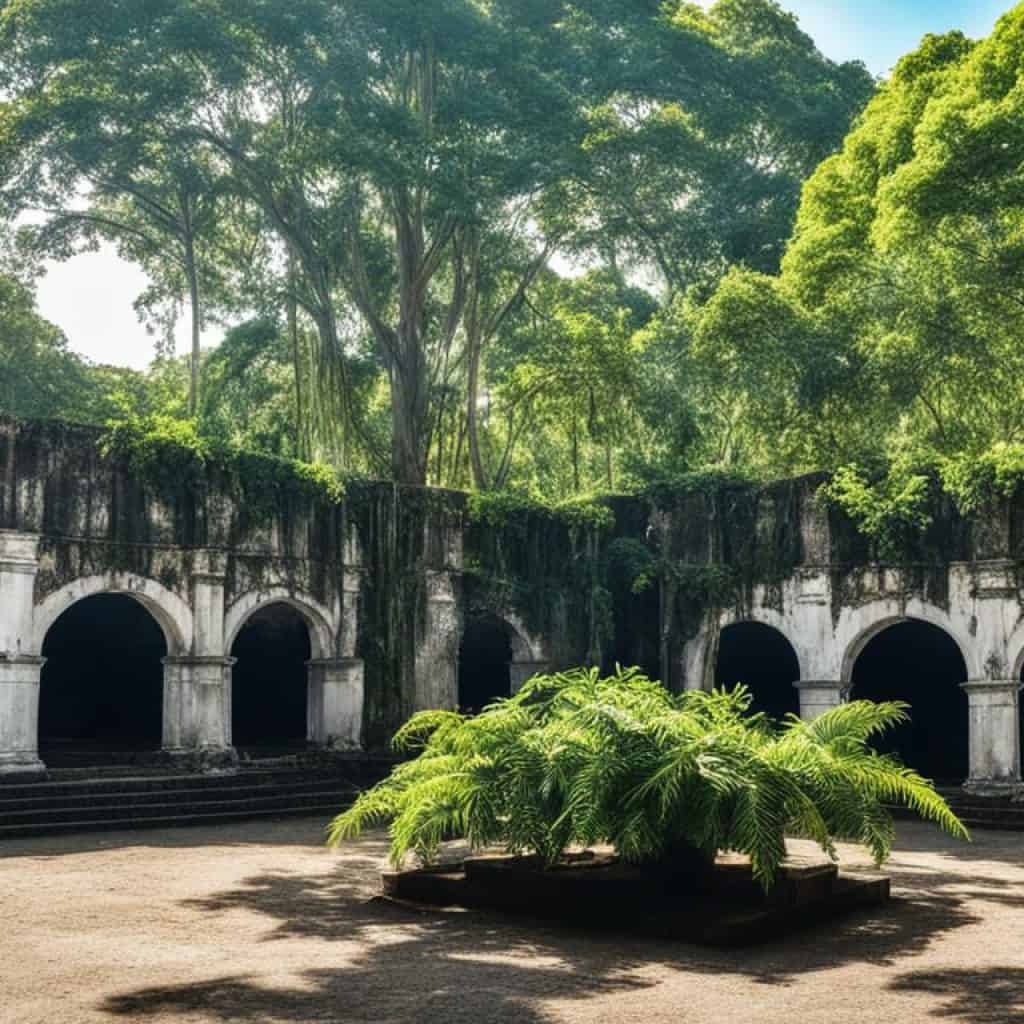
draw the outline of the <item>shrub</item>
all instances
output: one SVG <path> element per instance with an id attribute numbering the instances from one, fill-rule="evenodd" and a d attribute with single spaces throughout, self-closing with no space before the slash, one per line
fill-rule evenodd
<path id="1" fill-rule="evenodd" d="M 871 738 L 907 718 L 904 704 L 856 702 L 837 707 L 810 724 L 791 717 L 781 727 L 750 711 L 751 695 L 746 688 L 674 695 L 631 668 L 602 679 L 597 670 L 578 670 L 533 678 L 515 697 L 497 702 L 475 718 L 448 711 L 425 711 L 414 716 L 394 737 L 397 750 L 418 755 L 395 768 L 389 778 L 364 793 L 328 827 L 332 845 L 376 824 L 390 823 L 391 857 L 398 864 L 412 851 L 429 863 L 447 839 L 464 838 L 476 849 L 500 843 L 511 853 L 536 853 L 553 866 L 570 846 L 610 843 L 626 862 L 664 864 L 680 851 L 697 849 L 709 857 L 726 849 L 750 855 L 757 881 L 769 888 L 784 857 L 787 833 L 812 838 L 832 857 L 836 839 L 865 842 L 879 864 L 889 856 L 895 834 L 888 805 L 902 803 L 954 835 L 966 838 L 967 832 L 929 782 L 893 758 L 870 749 Z"/>

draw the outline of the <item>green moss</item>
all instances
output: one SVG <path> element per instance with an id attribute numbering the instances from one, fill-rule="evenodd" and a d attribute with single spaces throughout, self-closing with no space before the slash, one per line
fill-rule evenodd
<path id="1" fill-rule="evenodd" d="M 599 500 L 584 498 L 576 498 L 556 503 L 550 503 L 511 492 L 475 492 L 468 496 L 467 509 L 470 522 L 497 528 L 503 528 L 518 520 L 530 517 L 548 519 L 571 528 L 584 529 L 609 530 L 615 526 L 615 516 L 611 508 Z"/>
<path id="2" fill-rule="evenodd" d="M 616 519 L 609 501 L 586 499 L 552 505 L 511 493 L 471 494 L 467 500 L 468 529 L 464 572 L 469 616 L 491 613 L 499 616 L 515 613 L 531 633 L 546 637 L 556 662 L 567 664 L 584 660 L 591 664 L 602 664 L 614 634 L 613 603 L 607 584 L 606 548 Z"/>
<path id="3" fill-rule="evenodd" d="M 327 466 L 300 462 L 247 451 L 211 440 L 198 432 L 193 422 L 156 416 L 144 418 L 134 418 L 112 425 L 100 439 L 100 450 L 104 456 L 123 460 L 134 474 L 171 502 L 184 493 L 202 490 L 213 473 L 225 477 L 238 488 L 250 521 L 270 519 L 290 499 L 319 501 L 331 505 L 340 505 L 346 489 L 336 472 Z"/>

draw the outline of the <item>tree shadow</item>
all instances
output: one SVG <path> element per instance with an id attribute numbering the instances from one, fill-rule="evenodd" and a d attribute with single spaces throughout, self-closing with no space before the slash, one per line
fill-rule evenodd
<path id="1" fill-rule="evenodd" d="M 930 1011 L 930 1015 L 939 1018 L 961 1019 L 976 1024 L 1024 1024 L 1024 968 L 1002 967 L 991 967 L 980 969 L 951 969 L 928 971 L 913 971 L 900 976 L 887 986 L 892 992 L 935 995 L 945 999 L 945 1004 Z"/>
<path id="2" fill-rule="evenodd" d="M 656 986 L 657 979 L 642 977 L 637 970 L 647 962 L 604 941 L 568 954 L 557 935 L 524 931 L 500 921 L 484 921 L 471 914 L 417 914 L 377 898 L 328 911 L 321 921 L 285 920 L 275 935 L 311 935 L 339 942 L 338 966 L 306 970 L 290 982 L 269 984 L 265 976 L 231 976 L 194 984 L 155 987 L 111 996 L 101 1007 L 107 1012 L 133 1021 L 166 1014 L 234 1022 L 270 1020 L 288 1022 L 330 1021 L 373 1022 L 528 1024 L 544 1024 L 553 1019 L 544 1006 L 550 1000 L 584 1001 L 623 992 L 636 992 Z M 261 905 L 283 906 L 294 897 L 308 911 L 310 899 L 320 902 L 324 891 L 302 885 L 286 885 L 278 878 L 255 886 Z M 225 908 L 244 905 L 232 898 Z"/>
<path id="3" fill-rule="evenodd" d="M 108 1013 L 132 1020 L 160 1014 L 228 1021 L 426 1021 L 542 1024 L 551 1019 L 549 1001 L 578 1001 L 651 989 L 672 972 L 693 976 L 732 975 L 760 985 L 786 986 L 811 973 L 857 964 L 892 967 L 915 957 L 945 935 L 980 919 L 965 903 L 972 893 L 950 892 L 928 872 L 916 873 L 913 863 L 901 877 L 904 892 L 886 908 L 854 914 L 767 945 L 738 951 L 715 950 L 615 933 L 568 928 L 520 917 L 478 912 L 420 912 L 379 899 L 379 870 L 387 846 L 382 836 L 370 836 L 343 849 L 333 870 L 325 873 L 263 872 L 228 890 L 184 904 L 209 915 L 252 911 L 274 922 L 265 941 L 304 937 L 337 944 L 336 967 L 308 970 L 285 986 L 258 975 L 234 975 L 200 983 L 157 987 L 115 994 L 102 1005 Z M 962 874 L 952 879 L 953 888 L 986 882 Z M 993 887 L 999 898 L 1012 896 Z"/>

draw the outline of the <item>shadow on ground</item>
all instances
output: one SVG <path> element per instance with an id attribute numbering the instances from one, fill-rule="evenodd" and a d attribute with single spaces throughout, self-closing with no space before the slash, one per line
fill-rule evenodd
<path id="1" fill-rule="evenodd" d="M 926 994 L 937 996 L 945 1002 L 931 1013 L 935 1018 L 968 1021 L 972 1024 L 1024 1024 L 1024 968 L 992 967 L 975 970 L 959 969 L 909 972 L 896 979 L 888 986 L 889 990 L 901 993 Z"/>
<path id="2" fill-rule="evenodd" d="M 324 876 L 266 872 L 237 887 L 188 904 L 208 915 L 252 911 L 275 922 L 265 941 L 307 937 L 338 945 L 336 967 L 306 971 L 286 986 L 251 976 L 229 976 L 204 983 L 128 991 L 107 999 L 104 1010 L 129 1020 L 160 1014 L 186 1017 L 199 1013 L 226 1021 L 345 1021 L 546 1022 L 552 1001 L 577 1001 L 652 988 L 674 972 L 690 976 L 733 975 L 762 985 L 785 986 L 810 973 L 835 969 L 851 963 L 889 968 L 905 966 L 943 936 L 981 920 L 975 910 L 979 900 L 1022 906 L 1024 900 L 1013 883 L 986 875 L 981 854 L 971 866 L 939 873 L 917 864 L 912 853 L 896 874 L 899 896 L 884 911 L 858 914 L 770 945 L 734 952 L 554 927 L 545 923 L 481 913 L 418 913 L 374 898 L 385 843 L 371 838 L 343 852 L 334 871 Z M 946 1016 L 981 1022 L 1023 1022 L 1024 971 L 905 973 L 889 988 L 948 996 Z M 923 852 L 928 840 L 914 839 Z M 959 866 L 951 851 L 949 868 Z"/>

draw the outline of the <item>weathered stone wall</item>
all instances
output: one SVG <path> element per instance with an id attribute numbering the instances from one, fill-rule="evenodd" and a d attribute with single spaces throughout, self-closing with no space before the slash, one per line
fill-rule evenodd
<path id="1" fill-rule="evenodd" d="M 513 654 L 512 687 L 537 671 L 580 664 L 639 664 L 677 689 L 708 686 L 713 679 L 719 632 L 730 623 L 755 620 L 781 630 L 798 654 L 802 708 L 809 717 L 844 699 L 856 655 L 884 625 L 912 617 L 938 625 L 957 641 L 969 670 L 973 776 L 1011 782 L 1018 777 L 1017 691 L 1024 654 L 1020 565 L 1024 559 L 1024 502 L 1006 502 L 967 522 L 948 503 L 936 505 L 931 530 L 910 542 L 897 564 L 882 563 L 850 522 L 819 499 L 820 476 L 761 487 L 723 486 L 606 502 L 614 517 L 561 516 L 529 506 L 495 519 L 473 517 L 466 494 L 351 480 L 339 502 L 278 484 L 280 473 L 264 473 L 258 460 L 233 472 L 212 464 L 198 473 L 144 474 L 124 455 L 104 454 L 101 432 L 91 428 L 0 420 L 0 772 L 38 769 L 35 732 L 42 645 L 49 626 L 74 602 L 97 592 L 128 592 L 151 611 L 166 635 L 164 745 L 169 753 L 230 758 L 231 643 L 250 615 L 270 602 L 285 601 L 300 611 L 309 626 L 313 656 L 309 666 L 309 740 L 328 747 L 378 749 L 412 710 L 456 706 L 459 647 L 467 620 L 485 614 L 506 624 Z"/>

